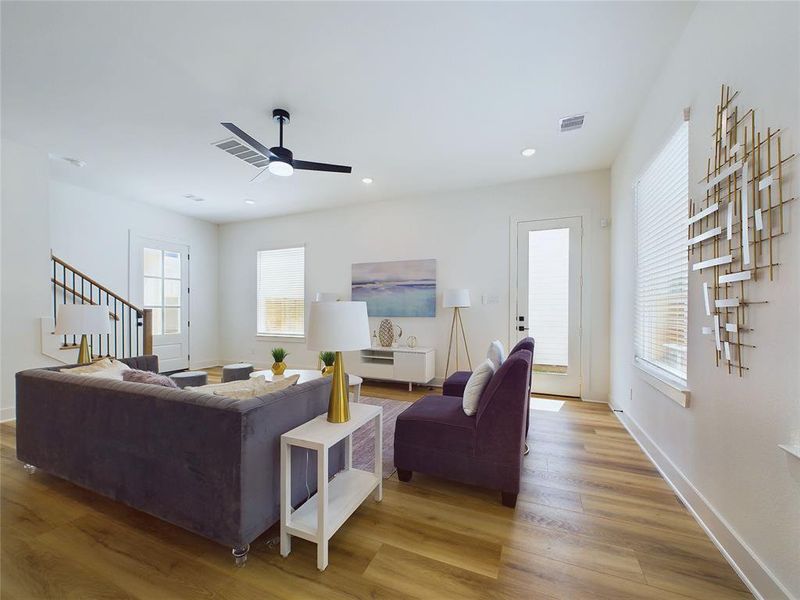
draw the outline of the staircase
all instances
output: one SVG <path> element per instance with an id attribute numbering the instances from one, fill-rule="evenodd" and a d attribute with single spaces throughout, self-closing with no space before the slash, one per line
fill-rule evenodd
<path id="1" fill-rule="evenodd" d="M 66 303 L 101 305 L 108 307 L 111 324 L 111 332 L 107 334 L 88 336 L 91 352 L 93 359 L 108 357 L 121 358 L 152 354 L 152 310 L 139 308 L 87 275 L 51 253 L 52 317 L 42 318 L 42 353 L 64 363 L 76 363 L 81 336 L 57 336 L 53 333 L 59 306 Z"/>

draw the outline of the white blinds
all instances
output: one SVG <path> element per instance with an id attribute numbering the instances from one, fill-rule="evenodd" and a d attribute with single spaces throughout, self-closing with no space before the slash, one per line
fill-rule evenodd
<path id="1" fill-rule="evenodd" d="M 304 300 L 305 296 L 304 247 L 259 251 L 257 255 L 257 335 L 296 336 L 304 336 Z"/>
<path id="2" fill-rule="evenodd" d="M 687 256 L 688 184 L 688 122 L 684 122 L 637 182 L 635 193 L 635 324 L 634 329 L 636 358 L 660 369 L 686 382 L 688 262 Z"/>

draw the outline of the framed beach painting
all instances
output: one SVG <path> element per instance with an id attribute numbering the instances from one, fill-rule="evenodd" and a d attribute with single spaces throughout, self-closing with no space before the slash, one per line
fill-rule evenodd
<path id="1" fill-rule="evenodd" d="M 436 259 L 416 260 L 352 264 L 352 301 L 366 301 L 370 317 L 435 317 L 436 307 Z"/>

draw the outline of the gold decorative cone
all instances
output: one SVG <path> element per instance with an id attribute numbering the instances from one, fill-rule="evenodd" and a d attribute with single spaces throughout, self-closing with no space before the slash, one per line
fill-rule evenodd
<path id="1" fill-rule="evenodd" d="M 335 352 L 335 359 L 332 384 L 329 403 L 327 421 L 334 423 L 343 423 L 350 420 L 349 405 L 349 398 L 343 362 L 343 357 L 341 352 Z"/>
<path id="2" fill-rule="evenodd" d="M 88 344 L 87 336 L 84 333 L 81 338 L 78 359 L 78 364 L 89 364 L 92 362 Z"/>

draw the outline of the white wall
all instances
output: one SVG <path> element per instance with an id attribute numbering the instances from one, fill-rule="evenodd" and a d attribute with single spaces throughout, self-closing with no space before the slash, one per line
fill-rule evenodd
<path id="1" fill-rule="evenodd" d="M 491 339 L 509 340 L 509 229 L 512 216 L 532 219 L 584 215 L 584 325 L 585 357 L 584 397 L 606 401 L 608 393 L 608 230 L 600 228 L 600 218 L 608 216 L 609 175 L 608 170 L 546 178 L 501 186 L 352 206 L 331 210 L 220 226 L 220 291 L 222 356 L 226 361 L 245 360 L 264 365 L 270 363 L 269 352 L 274 345 L 284 345 L 291 354 L 288 362 L 295 366 L 316 366 L 315 353 L 307 351 L 303 343 L 273 343 L 256 340 L 256 251 L 306 243 L 306 296 L 309 301 L 317 291 L 336 292 L 344 299 L 350 298 L 351 263 L 361 262 L 437 258 L 437 282 L 440 306 L 442 291 L 447 288 L 469 287 L 474 305 L 462 313 L 473 361 L 483 357 Z M 416 335 L 419 345 L 437 348 L 436 377 L 444 376 L 451 312 L 438 307 L 436 318 L 396 318 L 406 335 Z M 498 303 L 481 305 L 481 294 L 497 295 Z M 374 330 L 379 319 L 370 320 Z"/>
<path id="2" fill-rule="evenodd" d="M 40 331 L 39 318 L 49 314 L 49 299 L 48 158 L 46 154 L 4 138 L 2 142 L 2 165 L 0 175 L 2 182 L 1 204 L 2 238 L 0 289 L 2 300 L 0 307 L 0 420 L 13 419 L 15 408 L 15 391 L 14 374 L 23 369 L 54 364 L 40 353 Z"/>
<path id="3" fill-rule="evenodd" d="M 62 182 L 52 181 L 50 185 L 50 242 L 53 253 L 104 285 L 126 297 L 130 297 L 129 282 L 129 235 L 131 231 L 145 236 L 189 245 L 191 258 L 190 265 L 190 343 L 191 367 L 196 368 L 219 364 L 218 347 L 218 225 L 157 208 L 148 204 L 120 199 Z"/>
<path id="4" fill-rule="evenodd" d="M 750 370 L 742 379 L 714 366 L 712 345 L 699 333 L 705 317 L 700 296 L 700 274 L 690 274 L 688 380 L 691 391 L 690 407 L 684 409 L 645 383 L 632 365 L 633 259 L 633 183 L 680 120 L 682 108 L 691 105 L 690 140 L 690 197 L 705 197 L 697 182 L 704 176 L 720 86 L 723 82 L 740 91 L 740 107 L 757 107 L 760 124 L 785 129 L 784 149 L 800 152 L 798 56 L 799 6 L 797 3 L 702 3 L 698 5 L 682 37 L 660 75 L 612 169 L 611 402 L 624 410 L 623 421 L 632 428 L 749 580 L 765 598 L 800 597 L 800 461 L 776 447 L 779 443 L 800 442 L 800 304 L 798 293 L 800 266 L 800 233 L 797 202 L 786 211 L 790 234 L 776 240 L 774 249 L 781 263 L 773 283 L 759 283 L 751 288 L 753 297 L 770 301 L 768 305 L 752 307 L 752 341 L 758 348 L 745 355 Z M 797 160 L 786 188 L 787 197 L 798 195 Z"/>

